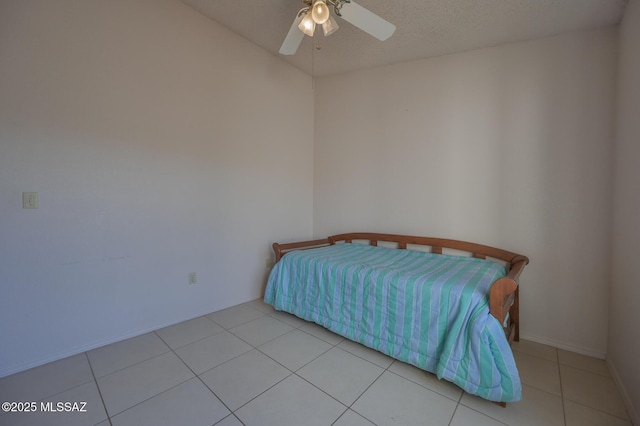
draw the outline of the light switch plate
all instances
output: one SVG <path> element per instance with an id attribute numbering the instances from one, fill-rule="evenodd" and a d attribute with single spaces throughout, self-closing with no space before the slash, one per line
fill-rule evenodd
<path id="1" fill-rule="evenodd" d="M 38 196 L 38 192 L 23 192 L 23 209 L 38 209 L 39 207 Z"/>
<path id="2" fill-rule="evenodd" d="M 188 281 L 189 285 L 192 285 L 197 284 L 197 274 L 194 272 L 192 272 L 188 274 Z"/>

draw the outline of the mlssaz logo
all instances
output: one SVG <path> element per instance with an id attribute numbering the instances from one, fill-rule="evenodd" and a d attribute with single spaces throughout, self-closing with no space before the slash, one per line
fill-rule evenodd
<path id="1" fill-rule="evenodd" d="M 58 403 L 50 402 L 41 402 L 40 405 L 41 405 L 40 410 L 42 412 L 87 412 L 86 408 L 87 402 L 56 402 Z"/>

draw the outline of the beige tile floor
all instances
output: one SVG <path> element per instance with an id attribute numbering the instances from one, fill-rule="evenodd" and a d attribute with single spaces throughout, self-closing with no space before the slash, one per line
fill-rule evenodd
<path id="1" fill-rule="evenodd" d="M 616 426 L 631 425 L 624 406 L 604 361 L 526 341 L 514 344 L 514 351 L 524 388 L 524 400 L 503 408 L 467 394 L 448 382 L 439 381 L 432 375 L 340 337 L 320 327 L 274 309 L 259 300 L 240 305 L 0 379 L 0 401 L 36 401 L 38 413 L 0 413 L 0 425 L 203 425 L 279 425 L 449 425 L 453 426 L 542 425 Z M 39 410 L 41 402 L 86 402 L 86 412 L 46 413 Z"/>

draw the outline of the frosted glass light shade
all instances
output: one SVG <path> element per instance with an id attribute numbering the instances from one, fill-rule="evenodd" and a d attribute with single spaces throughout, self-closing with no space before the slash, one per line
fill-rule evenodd
<path id="1" fill-rule="evenodd" d="M 337 23 L 334 18 L 330 16 L 329 18 L 322 26 L 324 34 L 325 37 L 330 35 L 332 34 L 339 29 L 339 27 Z"/>
<path id="2" fill-rule="evenodd" d="M 312 13 L 307 13 L 300 23 L 298 27 L 303 33 L 311 37 L 313 36 L 315 29 L 315 23 L 312 17 Z"/>
<path id="3" fill-rule="evenodd" d="M 311 15 L 315 23 L 322 25 L 328 20 L 330 16 L 330 12 L 324 0 L 315 0 L 313 4 Z"/>

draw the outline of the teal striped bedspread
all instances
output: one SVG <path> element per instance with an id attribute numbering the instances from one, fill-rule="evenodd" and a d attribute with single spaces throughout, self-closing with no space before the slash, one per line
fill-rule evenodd
<path id="1" fill-rule="evenodd" d="M 520 400 L 522 391 L 520 379 L 513 356 L 501 324 L 489 311 L 489 288 L 496 279 L 505 275 L 505 268 L 496 262 L 466 257 L 425 253 L 413 250 L 403 250 L 359 244 L 344 243 L 326 247 L 288 252 L 273 268 L 268 279 L 264 300 L 275 308 L 316 323 L 340 335 L 434 374 L 440 379 L 451 381 L 469 393 L 492 401 L 509 402 Z"/>

